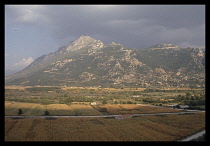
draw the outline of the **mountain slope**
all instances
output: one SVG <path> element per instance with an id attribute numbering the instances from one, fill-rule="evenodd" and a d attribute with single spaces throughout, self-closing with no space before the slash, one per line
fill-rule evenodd
<path id="1" fill-rule="evenodd" d="M 120 44 L 113 43 L 105 46 L 101 41 L 92 38 L 88 36 L 81 36 L 70 44 L 68 46 L 59 48 L 56 52 L 45 55 L 38 58 L 30 65 L 23 70 L 6 78 L 6 85 L 54 85 L 85 86 L 118 85 L 138 85 L 143 87 L 150 86 L 177 87 L 186 87 L 190 86 L 201 87 L 204 85 L 205 77 L 204 79 L 205 69 L 203 65 L 204 55 L 202 51 L 198 48 L 180 48 L 177 46 L 170 44 L 159 44 L 143 50 L 137 49 L 130 49 L 125 47 Z"/>

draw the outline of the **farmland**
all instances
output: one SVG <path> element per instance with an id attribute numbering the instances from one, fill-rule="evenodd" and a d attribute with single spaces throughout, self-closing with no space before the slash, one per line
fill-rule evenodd
<path id="1" fill-rule="evenodd" d="M 19 109 L 23 110 L 20 116 L 43 116 L 47 110 L 50 116 L 76 116 L 74 117 L 66 118 L 62 117 L 56 118 L 25 118 L 21 119 L 9 118 L 5 118 L 5 140 L 8 141 L 175 141 L 204 129 L 205 129 L 205 112 L 171 115 L 159 115 L 141 116 L 118 120 L 113 117 L 106 118 L 104 117 L 79 117 L 83 116 L 122 115 L 127 114 L 161 113 L 171 113 L 183 111 L 184 110 L 163 107 L 172 104 L 188 104 L 190 109 L 205 109 L 205 89 L 200 88 L 196 89 L 182 88 L 184 89 L 162 89 L 140 88 L 104 88 L 92 87 L 88 88 L 80 87 L 54 87 L 50 86 L 44 87 L 35 87 L 29 86 L 25 87 L 17 86 L 5 86 L 5 116 L 18 116 Z"/>
<path id="2" fill-rule="evenodd" d="M 205 113 L 195 113 L 193 114 L 175 115 L 153 116 L 145 116 L 135 117 L 127 119 L 119 120 L 111 118 L 59 118 L 51 120 L 42 118 L 37 118 L 15 119 L 5 118 L 5 140 L 8 141 L 175 141 L 192 134 L 197 132 L 205 128 Z"/>
<path id="3" fill-rule="evenodd" d="M 74 116 L 75 115 L 83 116 L 81 115 L 102 115 L 99 111 L 95 110 L 92 106 L 88 105 L 75 105 L 57 104 L 53 104 L 45 105 L 34 103 L 26 103 L 16 102 L 6 101 L 5 104 L 5 115 L 9 116 L 13 116 L 18 114 L 18 109 L 22 109 L 23 113 L 23 114 L 20 115 L 27 116 L 39 116 L 44 115 L 44 113 L 46 110 L 50 112 L 50 115 L 55 116 L 70 115 Z"/>
<path id="4" fill-rule="evenodd" d="M 34 103 L 26 103 L 16 102 L 6 101 L 5 104 L 5 115 L 8 116 L 14 116 L 18 114 L 18 109 L 22 109 L 23 113 L 20 115 L 25 116 L 39 116 L 44 115 L 45 110 L 49 111 L 50 115 L 55 116 L 61 116 L 66 115 L 73 116 L 77 115 L 78 116 L 89 115 L 118 114 L 132 114 L 151 113 L 159 113 L 176 112 L 180 112 L 180 110 L 168 108 L 150 106 L 146 105 L 122 104 L 121 106 L 120 104 L 116 105 L 108 105 L 110 104 L 104 105 L 94 105 L 94 106 L 82 104 L 73 104 L 69 105 L 65 104 L 53 104 L 45 105 Z"/>
<path id="5" fill-rule="evenodd" d="M 169 89 L 151 88 L 110 88 L 88 87 L 90 88 L 82 87 L 55 87 L 51 86 L 39 87 L 25 86 L 27 87 L 19 86 L 5 86 L 5 100 L 8 101 L 44 104 L 42 105 L 55 104 L 70 104 L 76 102 L 90 102 L 88 103 L 94 102 L 98 104 L 96 105 L 105 104 L 147 104 L 159 106 L 163 106 L 173 104 L 186 104 L 190 106 L 190 109 L 200 109 L 205 110 L 205 89 L 203 88 L 192 89 L 188 88 L 173 88 Z"/>

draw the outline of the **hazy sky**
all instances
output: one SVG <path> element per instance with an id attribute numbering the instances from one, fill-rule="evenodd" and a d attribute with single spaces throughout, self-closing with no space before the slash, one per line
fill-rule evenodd
<path id="1" fill-rule="evenodd" d="M 119 43 L 127 47 L 142 49 L 158 44 L 165 43 L 169 43 L 177 45 L 181 47 L 196 47 L 205 48 L 205 5 L 5 5 L 5 69 L 7 74 L 11 71 L 22 69 L 28 65 L 37 58 L 45 54 L 56 51 L 59 47 L 67 45 L 81 35 L 88 35 L 95 39 L 100 40 L 106 44 L 113 42 Z"/>

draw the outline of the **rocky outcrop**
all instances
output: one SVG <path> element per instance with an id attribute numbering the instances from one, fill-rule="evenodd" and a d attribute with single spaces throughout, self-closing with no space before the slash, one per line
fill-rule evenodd
<path id="1" fill-rule="evenodd" d="M 83 72 L 80 76 L 80 80 L 81 78 L 83 82 L 91 81 L 92 80 L 97 78 L 98 77 L 94 74 L 87 72 Z"/>
<path id="2" fill-rule="evenodd" d="M 96 40 L 92 38 L 89 36 L 84 36 L 84 35 L 80 37 L 70 44 L 64 49 L 67 51 L 76 51 L 82 48 L 89 48 L 88 51 L 88 53 L 92 53 L 95 52 L 103 47 L 104 45 L 100 40 Z"/>
<path id="3" fill-rule="evenodd" d="M 159 44 L 154 46 L 153 46 L 148 49 L 154 50 L 157 49 L 173 49 L 177 50 L 181 49 L 177 46 L 173 44 Z"/>
<path id="4" fill-rule="evenodd" d="M 205 68 L 203 64 L 204 54 L 199 48 L 179 48 L 178 46 L 171 44 L 160 44 L 143 50 L 137 49 L 129 49 L 120 44 L 114 43 L 114 42 L 105 46 L 100 40 L 96 40 L 88 36 L 81 36 L 67 46 L 59 48 L 56 52 L 41 56 L 25 69 L 15 74 L 8 77 L 5 84 L 12 85 L 51 85 L 86 86 L 90 85 L 99 86 L 105 84 L 132 85 L 138 85 L 142 87 L 152 86 L 173 87 L 183 87 L 188 86 L 203 87 L 205 83 Z"/>

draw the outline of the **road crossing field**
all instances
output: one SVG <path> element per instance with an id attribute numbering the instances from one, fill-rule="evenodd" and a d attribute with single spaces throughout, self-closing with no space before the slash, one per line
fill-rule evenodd
<path id="1" fill-rule="evenodd" d="M 53 104 L 45 105 L 33 103 L 26 103 L 5 101 L 5 140 L 8 141 L 175 141 L 180 140 L 201 130 L 205 129 L 205 112 L 191 111 L 186 111 L 174 109 L 153 106 L 145 105 L 128 105 L 130 104 L 116 105 L 81 105 Z M 132 118 L 122 119 L 115 119 L 116 115 L 132 114 Z M 47 109 L 51 114 L 47 117 L 44 116 L 44 111 Z M 18 117 L 18 111 L 19 107 L 23 110 L 23 114 Z"/>
<path id="2" fill-rule="evenodd" d="M 29 118 L 21 119 L 5 118 L 5 140 L 8 141 L 176 141 L 193 134 L 201 130 L 205 129 L 205 112 L 196 112 L 198 113 L 182 114 L 177 114 L 141 116 L 126 119 L 104 118 L 91 117 L 59 118 Z"/>

